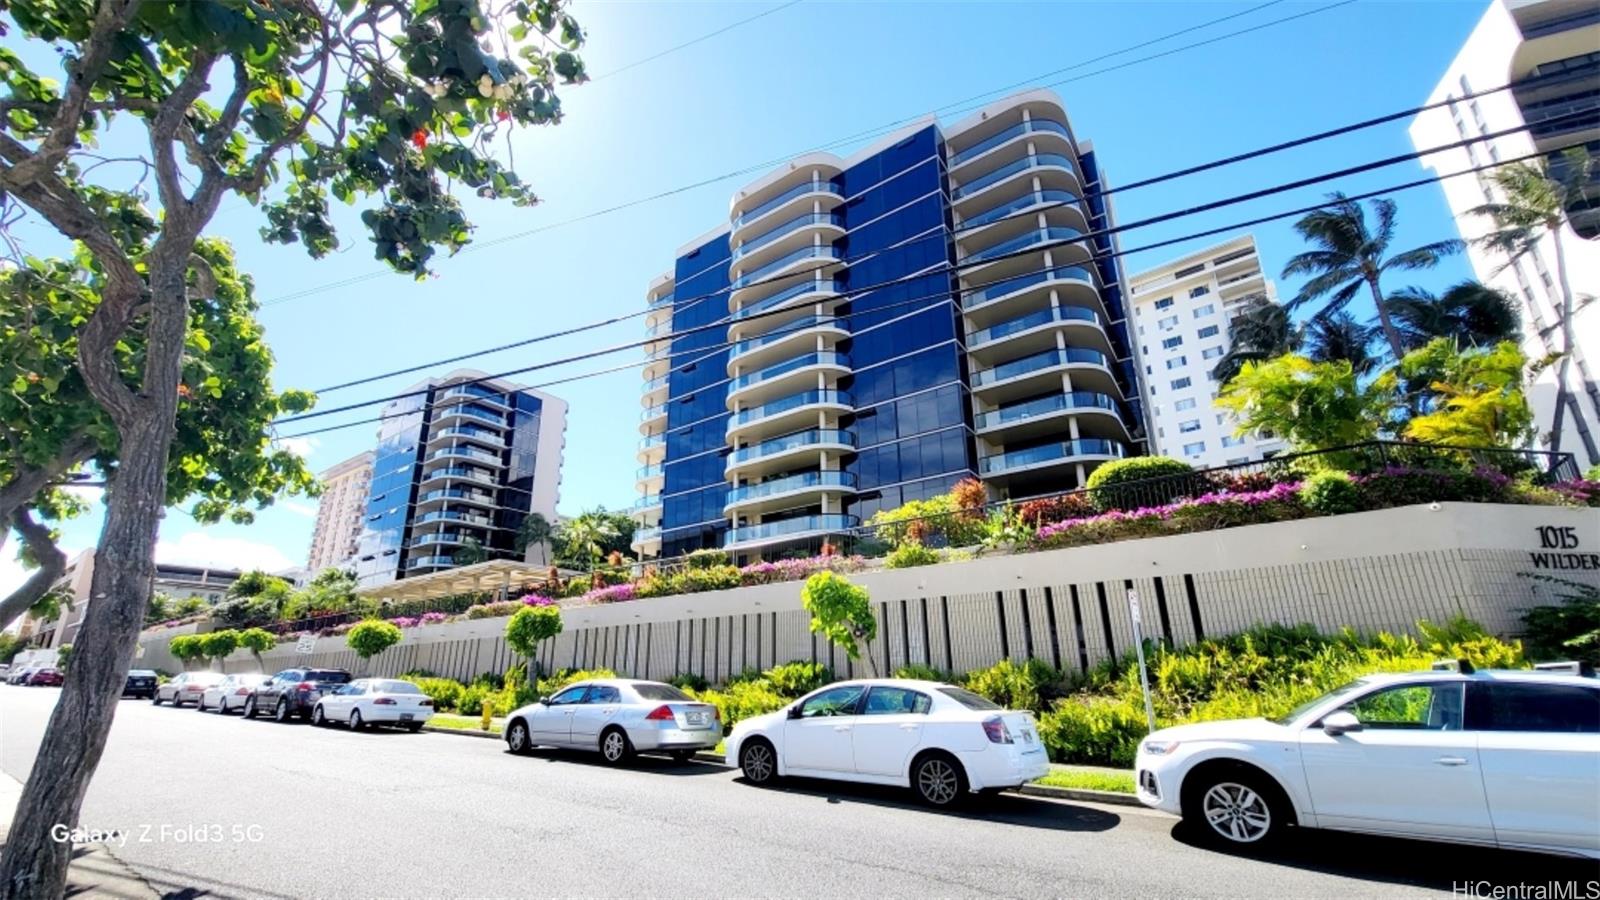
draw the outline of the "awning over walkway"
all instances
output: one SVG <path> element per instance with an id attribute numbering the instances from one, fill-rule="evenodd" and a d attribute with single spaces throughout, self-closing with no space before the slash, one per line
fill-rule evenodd
<path id="1" fill-rule="evenodd" d="M 401 602 L 437 599 L 454 595 L 483 592 L 497 593 L 507 600 L 528 592 L 545 582 L 550 567 L 511 560 L 498 559 L 428 574 L 410 577 L 381 585 L 361 589 L 357 591 L 358 596 Z M 577 573 L 559 569 L 559 574 L 564 578 Z"/>

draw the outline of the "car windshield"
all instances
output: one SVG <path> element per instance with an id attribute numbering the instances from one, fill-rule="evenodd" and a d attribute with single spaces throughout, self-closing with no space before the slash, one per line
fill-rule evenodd
<path id="1" fill-rule="evenodd" d="M 390 694 L 419 694 L 423 692 L 416 685 L 409 682 L 393 680 L 378 681 L 371 686 L 378 692 Z"/>
<path id="2" fill-rule="evenodd" d="M 341 684 L 348 683 L 351 679 L 350 673 L 336 670 L 312 670 L 307 673 L 303 680 L 317 682 L 324 682 Z"/>
<path id="3" fill-rule="evenodd" d="M 939 692 L 956 701 L 968 709 L 981 711 L 992 710 L 999 710 L 1003 708 L 984 697 L 964 689 L 952 687 L 940 687 Z"/>
<path id="4" fill-rule="evenodd" d="M 639 697 L 647 701 L 689 701 L 693 699 L 674 686 L 657 683 L 636 683 L 632 687 Z"/>
<path id="5" fill-rule="evenodd" d="M 1346 695 L 1366 685 L 1366 682 L 1357 680 L 1346 684 L 1329 692 L 1299 705 L 1281 716 L 1269 719 L 1276 724 L 1288 725 L 1302 716 L 1307 712 L 1328 700 Z"/>

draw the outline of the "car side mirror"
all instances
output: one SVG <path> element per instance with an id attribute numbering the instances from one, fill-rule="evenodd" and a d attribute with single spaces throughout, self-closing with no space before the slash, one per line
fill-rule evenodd
<path id="1" fill-rule="evenodd" d="M 1357 717 L 1347 711 L 1340 710 L 1329 714 L 1322 720 L 1322 730 L 1329 736 L 1335 737 L 1350 732 L 1357 732 L 1362 731 L 1364 727 Z"/>
<path id="2" fill-rule="evenodd" d="M 548 706 L 550 703 L 550 697 L 539 697 L 536 701 L 538 705 L 544 705 Z"/>
<path id="3" fill-rule="evenodd" d="M 802 715 L 801 705 L 795 704 L 788 709 L 786 715 L 788 719 L 800 719 Z"/>

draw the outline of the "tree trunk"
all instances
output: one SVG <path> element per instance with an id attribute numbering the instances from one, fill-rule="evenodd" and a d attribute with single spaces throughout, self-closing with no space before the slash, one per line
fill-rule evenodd
<path id="1" fill-rule="evenodd" d="M 1366 278 L 1372 294 L 1378 316 L 1386 342 L 1389 344 L 1395 362 L 1397 365 L 1404 355 L 1404 349 L 1399 332 L 1393 324 L 1385 305 L 1377 277 L 1374 273 Z"/>
<path id="2" fill-rule="evenodd" d="M 1557 395 L 1551 447 L 1552 451 L 1560 451 L 1564 409 L 1571 404 L 1576 429 L 1583 444 L 1590 465 L 1600 464 L 1600 455 L 1583 413 L 1570 391 L 1569 370 L 1574 351 L 1573 323 L 1573 296 L 1569 282 L 1559 220 L 1548 229 L 1554 244 L 1558 281 L 1562 292 L 1560 323 L 1562 339 L 1562 355 L 1557 367 L 1556 377 Z"/>
<path id="3" fill-rule="evenodd" d="M 49 528 L 33 519 L 30 511 L 26 506 L 15 510 L 11 517 L 12 525 L 22 537 L 24 543 L 39 563 L 39 568 L 19 587 L 0 602 L 0 628 L 4 628 L 19 617 L 48 593 L 51 586 L 65 571 L 66 557 L 54 543 Z"/>

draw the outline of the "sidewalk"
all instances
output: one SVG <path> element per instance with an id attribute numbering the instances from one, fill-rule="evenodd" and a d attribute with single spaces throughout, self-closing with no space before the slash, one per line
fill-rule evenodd
<path id="1" fill-rule="evenodd" d="M 115 858 L 103 844 L 88 844 L 76 848 L 69 869 L 66 896 L 77 898 L 125 898 L 129 900 L 159 900 L 161 895 L 123 863 Z M 4 854 L 5 839 L 22 792 L 22 785 L 10 776 L 0 771 L 0 855 Z"/>

